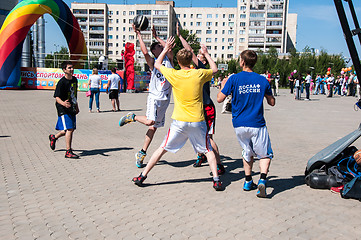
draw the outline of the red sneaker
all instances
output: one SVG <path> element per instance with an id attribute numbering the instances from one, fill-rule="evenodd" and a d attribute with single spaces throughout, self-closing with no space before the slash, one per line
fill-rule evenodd
<path id="1" fill-rule="evenodd" d="M 55 150 L 55 146 L 57 138 L 56 140 L 55 135 L 51 134 L 49 136 L 50 144 L 50 148 L 53 150 Z"/>
<path id="2" fill-rule="evenodd" d="M 330 189 L 332 193 L 340 193 L 341 189 L 342 191 L 344 187 L 344 185 L 342 185 L 338 187 L 333 187 Z"/>
<path id="3" fill-rule="evenodd" d="M 73 153 L 72 149 L 68 149 L 70 150 L 67 150 L 65 154 L 65 158 L 78 159 L 79 157 L 77 154 Z"/>

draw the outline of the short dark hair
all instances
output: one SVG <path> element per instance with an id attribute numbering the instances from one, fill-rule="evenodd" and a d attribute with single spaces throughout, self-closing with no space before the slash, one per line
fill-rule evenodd
<path id="1" fill-rule="evenodd" d="M 159 42 L 153 42 L 150 47 L 150 50 L 153 54 L 153 51 L 157 45 L 161 45 L 160 44 Z"/>
<path id="2" fill-rule="evenodd" d="M 73 65 L 74 64 L 70 61 L 69 60 L 62 62 L 61 66 L 62 68 L 63 69 L 67 69 L 65 68 L 69 65 Z"/>
<path id="3" fill-rule="evenodd" d="M 241 58 L 245 63 L 246 66 L 252 69 L 256 63 L 257 61 L 257 55 L 255 51 L 251 50 L 244 50 L 241 54 Z"/>
<path id="4" fill-rule="evenodd" d="M 111 67 L 111 72 L 116 73 L 116 68 L 114 66 L 112 69 Z"/>

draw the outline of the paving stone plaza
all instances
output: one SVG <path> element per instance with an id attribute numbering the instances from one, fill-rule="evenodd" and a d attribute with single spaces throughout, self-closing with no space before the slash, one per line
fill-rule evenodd
<path id="1" fill-rule="evenodd" d="M 269 174 L 268 199 L 256 198 L 256 191 L 244 192 L 242 188 L 244 180 L 241 151 L 232 127 L 231 114 L 221 114 L 221 104 L 216 104 L 217 112 L 216 133 L 214 138 L 218 145 L 227 172 L 221 179 L 226 188 L 223 192 L 213 191 L 208 163 L 198 169 L 193 167 L 196 156 L 189 142 L 176 154 L 166 153 L 148 176 L 145 187 L 139 188 L 130 181 L 142 171 L 135 166 L 134 154 L 142 147 L 147 127 L 137 123 L 132 123 L 120 128 L 118 122 L 120 117 L 131 111 L 137 114 L 145 114 L 147 93 L 124 93 L 120 94 L 121 112 L 111 112 L 111 104 L 105 92 L 100 95 L 102 113 L 88 113 L 88 100 L 83 92 L 78 93 L 80 112 L 77 118 L 77 129 L 74 134 L 73 149 L 81 158 L 77 160 L 65 159 L 65 138 L 57 140 L 56 151 L 50 150 L 48 135 L 55 132 L 54 128 L 57 118 L 53 91 L 28 90 L 24 91 L 14 90 L 0 91 L 0 239 L 8 240 L 43 239 L 89 239 L 93 240 L 106 239 L 208 239 L 359 239 L 361 234 L 360 220 L 361 204 L 358 200 L 346 200 L 328 190 L 317 190 L 309 188 L 304 182 L 304 172 L 308 159 L 325 147 L 359 127 L 361 116 L 361 111 L 355 111 L 353 106 L 356 101 L 355 97 L 339 97 L 327 98 L 323 95 L 311 96 L 311 101 L 295 101 L 288 90 L 281 89 L 280 95 L 276 97 L 276 107 L 265 106 L 265 115 L 275 155 Z M 173 100 L 167 112 L 166 127 L 158 129 L 149 150 L 145 162 L 161 143 L 171 123 Z M 254 167 L 254 180 L 258 181 L 259 169 L 257 161 Z M 211 93 L 214 101 L 218 90 L 212 87 Z M 361 149 L 361 143 L 359 139 L 353 145 Z"/>

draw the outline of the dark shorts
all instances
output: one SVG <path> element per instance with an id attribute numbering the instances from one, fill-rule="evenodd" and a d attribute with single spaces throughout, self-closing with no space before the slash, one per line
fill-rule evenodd
<path id="1" fill-rule="evenodd" d="M 205 119 L 207 126 L 208 134 L 214 134 L 215 132 L 215 126 L 216 112 L 214 104 L 210 104 L 208 105 L 204 105 L 204 109 Z"/>
<path id="2" fill-rule="evenodd" d="M 109 95 L 109 99 L 118 99 L 119 91 L 117 90 L 110 90 Z"/>

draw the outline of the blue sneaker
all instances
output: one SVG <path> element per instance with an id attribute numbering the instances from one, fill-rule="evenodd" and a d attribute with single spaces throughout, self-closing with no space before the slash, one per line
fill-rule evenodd
<path id="1" fill-rule="evenodd" d="M 266 190 L 266 186 L 267 180 L 264 179 L 260 179 L 258 182 L 258 186 L 257 197 L 261 198 L 265 198 L 267 197 Z"/>
<path id="2" fill-rule="evenodd" d="M 246 181 L 244 182 L 243 189 L 245 191 L 249 191 L 257 189 L 257 185 L 253 182 L 253 180 L 249 181 L 248 182 Z"/>
<path id="3" fill-rule="evenodd" d="M 121 127 L 128 123 L 133 122 L 135 122 L 135 118 L 134 120 L 135 114 L 131 112 L 128 113 L 128 114 L 122 117 L 119 121 L 119 126 Z"/>

